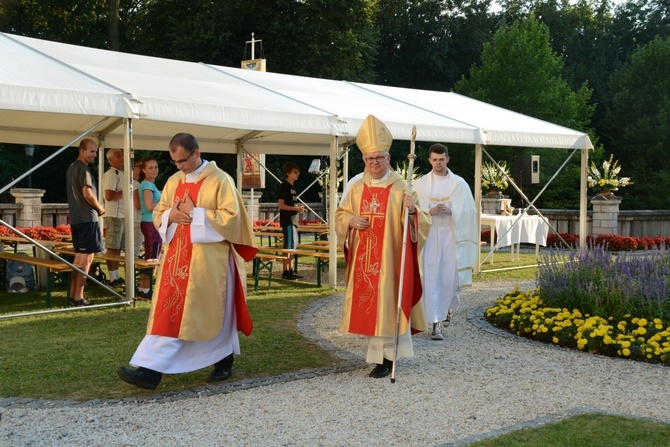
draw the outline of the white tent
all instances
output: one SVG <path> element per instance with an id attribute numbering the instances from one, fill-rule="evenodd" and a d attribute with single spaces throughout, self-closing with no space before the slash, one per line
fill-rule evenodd
<path id="1" fill-rule="evenodd" d="M 241 154 L 243 148 L 254 153 L 281 154 L 330 155 L 330 165 L 334 167 L 339 147 L 351 144 L 361 123 L 368 114 L 373 114 L 387 124 L 396 140 L 410 140 L 412 126 L 417 126 L 417 141 L 476 144 L 475 199 L 479 201 L 479 167 L 483 145 L 502 145 L 524 147 L 571 148 L 582 150 L 581 237 L 586 233 L 586 165 L 591 142 L 586 134 L 532 118 L 452 93 L 415 90 L 269 73 L 135 55 L 63 44 L 0 33 L 0 53 L 4 55 L 0 70 L 0 142 L 60 146 L 73 144 L 85 135 L 95 135 L 105 147 L 123 147 L 127 155 L 134 149 L 166 149 L 171 136 L 180 131 L 194 133 L 204 152 Z M 330 285 L 335 286 L 336 262 L 330 262 Z M 126 184 L 130 184 L 130 170 L 126 170 Z M 334 220 L 335 207 L 331 207 L 330 222 Z M 132 215 L 128 201 L 126 215 Z M 333 189 L 331 203 L 337 200 Z"/>

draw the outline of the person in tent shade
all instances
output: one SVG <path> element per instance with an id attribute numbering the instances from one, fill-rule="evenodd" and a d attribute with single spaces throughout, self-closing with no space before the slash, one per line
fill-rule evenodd
<path id="1" fill-rule="evenodd" d="M 72 237 L 75 254 L 73 264 L 88 275 L 95 253 L 102 252 L 103 248 L 99 219 L 106 211 L 97 199 L 97 189 L 92 170 L 89 165 L 94 162 L 98 154 L 98 146 L 92 139 L 86 138 L 81 141 L 78 148 L 78 157 L 68 168 L 66 175 L 66 189 Z M 87 306 L 93 304 L 83 297 L 86 281 L 86 276 L 78 271 L 72 271 L 69 303 L 74 306 Z"/>

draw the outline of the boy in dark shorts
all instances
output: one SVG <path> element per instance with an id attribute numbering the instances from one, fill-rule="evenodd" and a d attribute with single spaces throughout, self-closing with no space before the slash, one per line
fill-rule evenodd
<path id="1" fill-rule="evenodd" d="M 297 247 L 297 231 L 299 219 L 299 213 L 303 213 L 305 209 L 303 205 L 296 205 L 297 200 L 297 194 L 294 185 L 298 178 L 300 173 L 298 165 L 293 162 L 289 162 L 284 165 L 283 170 L 285 175 L 285 179 L 279 187 L 278 198 L 278 205 L 284 241 L 283 249 L 290 249 L 295 250 Z M 300 278 L 292 267 L 293 255 L 289 252 L 286 259 L 283 262 L 283 271 L 282 278 L 294 280 Z"/>

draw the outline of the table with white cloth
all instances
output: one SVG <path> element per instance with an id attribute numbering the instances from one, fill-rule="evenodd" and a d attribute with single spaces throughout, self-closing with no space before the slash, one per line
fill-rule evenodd
<path id="1" fill-rule="evenodd" d="M 521 216 L 517 215 L 507 216 L 499 215 L 481 214 L 481 226 L 488 226 L 491 230 L 490 242 L 491 252 L 501 247 L 511 246 L 511 259 L 519 260 L 519 248 L 521 243 L 526 243 L 535 244 L 536 248 L 536 257 L 539 253 L 539 245 L 546 246 L 549 228 L 549 225 L 539 216 L 522 214 Z M 494 247 L 493 241 L 497 232 L 498 240 Z M 490 262 L 493 263 L 493 253 L 490 253 Z"/>

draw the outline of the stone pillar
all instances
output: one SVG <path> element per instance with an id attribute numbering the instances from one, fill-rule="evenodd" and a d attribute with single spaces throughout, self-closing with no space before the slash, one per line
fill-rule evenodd
<path id="1" fill-rule="evenodd" d="M 511 202 L 507 195 L 506 197 L 501 194 L 488 195 L 489 194 L 481 196 L 482 214 L 490 214 L 494 215 L 505 209 L 505 204 Z"/>
<path id="2" fill-rule="evenodd" d="M 592 222 L 592 235 L 595 236 L 603 234 L 618 234 L 618 224 L 619 206 L 622 200 L 622 197 L 613 195 L 607 196 L 597 195 L 591 199 L 591 204 L 593 205 Z"/>
<path id="3" fill-rule="evenodd" d="M 255 221 L 259 220 L 259 201 L 263 193 L 256 190 L 243 190 L 241 194 L 250 219 L 252 223 Z"/>
<path id="4" fill-rule="evenodd" d="M 26 227 L 41 226 L 41 211 L 42 203 L 41 198 L 44 196 L 45 190 L 41 189 L 23 188 L 14 188 L 9 191 L 15 199 L 16 203 L 21 203 L 24 207 L 17 212 L 16 227 Z"/>

